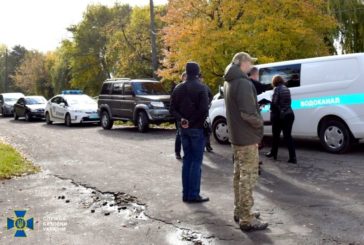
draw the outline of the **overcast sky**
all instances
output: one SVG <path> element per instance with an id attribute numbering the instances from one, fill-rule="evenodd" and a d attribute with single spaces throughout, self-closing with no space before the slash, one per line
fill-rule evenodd
<path id="1" fill-rule="evenodd" d="M 70 36 L 66 29 L 70 25 L 78 23 L 81 19 L 83 13 L 88 5 L 94 3 L 99 3 L 111 6 L 116 2 L 123 3 L 128 3 L 131 5 L 149 5 L 149 0 L 0 0 L 0 44 L 5 44 L 10 48 L 18 44 L 24 46 L 28 49 L 36 49 L 44 52 L 54 50 L 59 44 L 61 40 Z M 168 0 L 154 0 L 155 4 L 164 4 Z"/>

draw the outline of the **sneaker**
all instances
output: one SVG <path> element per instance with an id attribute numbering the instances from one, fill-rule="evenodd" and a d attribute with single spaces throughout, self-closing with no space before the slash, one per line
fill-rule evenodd
<path id="1" fill-rule="evenodd" d="M 207 152 L 213 152 L 213 147 L 212 149 L 211 145 L 207 145 L 206 148 Z"/>
<path id="2" fill-rule="evenodd" d="M 240 224 L 240 229 L 245 232 L 249 232 L 263 230 L 267 229 L 268 225 L 268 223 L 267 222 L 263 222 L 256 219 L 253 220 L 253 221 L 247 224 Z"/>

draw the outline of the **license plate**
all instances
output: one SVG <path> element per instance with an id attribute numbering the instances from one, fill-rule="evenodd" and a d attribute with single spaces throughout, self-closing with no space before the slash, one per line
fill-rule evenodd
<path id="1" fill-rule="evenodd" d="M 98 119 L 99 118 L 98 114 L 92 114 L 88 117 L 91 119 Z"/>

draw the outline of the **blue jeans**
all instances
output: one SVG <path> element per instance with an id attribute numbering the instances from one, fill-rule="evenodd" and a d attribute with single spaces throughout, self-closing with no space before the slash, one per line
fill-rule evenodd
<path id="1" fill-rule="evenodd" d="M 183 198 L 187 200 L 192 200 L 197 198 L 200 194 L 201 172 L 201 167 L 202 163 L 205 144 L 204 132 L 203 129 L 198 129 L 193 128 L 189 129 L 181 129 L 181 135 L 182 143 L 184 154 L 182 170 L 183 197 Z"/>

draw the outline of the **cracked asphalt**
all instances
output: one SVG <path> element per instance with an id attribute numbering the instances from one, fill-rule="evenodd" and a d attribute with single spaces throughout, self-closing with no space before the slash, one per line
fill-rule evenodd
<path id="1" fill-rule="evenodd" d="M 211 201 L 204 204 L 186 204 L 181 201 L 181 163 L 173 158 L 174 130 L 152 129 L 148 134 L 139 134 L 135 128 L 118 126 L 108 132 L 97 126 L 77 126 L 70 128 L 60 125 L 47 125 L 42 122 L 28 123 L 7 118 L 0 118 L 0 138 L 16 147 L 27 157 L 42 168 L 42 173 L 0 181 L 0 244 L 173 244 L 364 244 L 364 144 L 359 144 L 347 155 L 334 155 L 323 152 L 318 141 L 297 140 L 299 165 L 291 165 L 284 162 L 288 158 L 286 150 L 281 149 L 278 162 L 264 159 L 263 172 L 255 191 L 255 209 L 260 211 L 263 219 L 269 222 L 269 230 L 262 232 L 242 233 L 232 219 L 233 202 L 231 148 L 226 145 L 213 145 L 215 154 L 205 153 L 203 170 L 202 193 L 210 197 Z M 27 210 L 26 218 L 34 217 L 34 230 L 26 230 L 27 238 L 14 238 L 14 229 L 7 231 L 6 218 L 15 218 L 13 210 Z"/>

